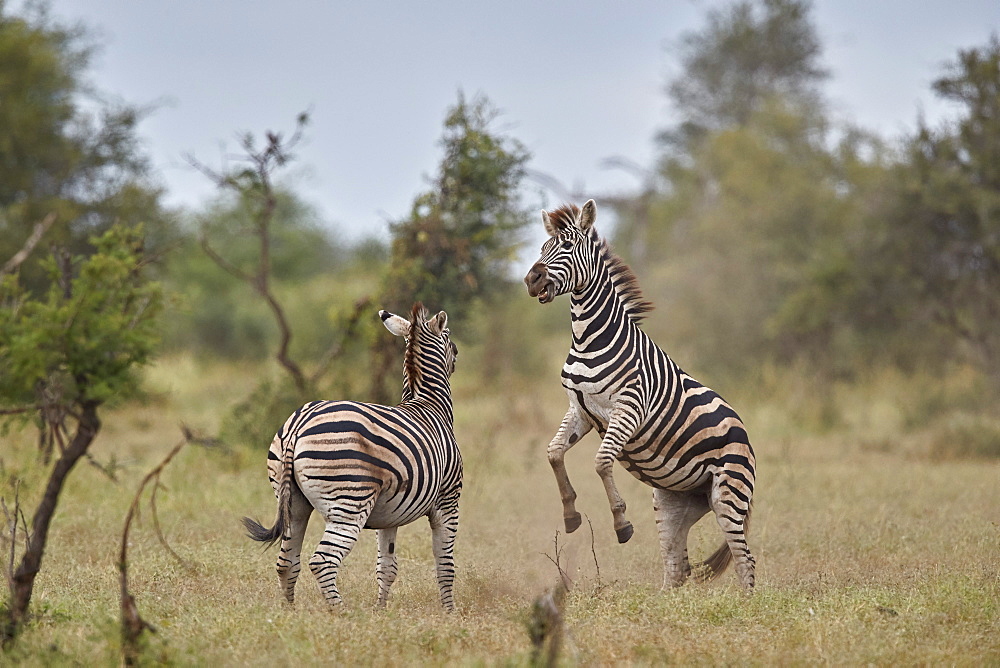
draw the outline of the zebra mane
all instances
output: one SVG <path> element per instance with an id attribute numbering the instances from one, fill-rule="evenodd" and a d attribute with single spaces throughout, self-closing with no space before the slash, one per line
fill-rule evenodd
<path id="1" fill-rule="evenodd" d="M 574 222 L 580 217 L 580 208 L 574 204 L 565 204 L 560 207 L 548 213 L 550 223 L 560 232 L 574 225 Z"/>
<path id="2" fill-rule="evenodd" d="M 639 324 L 644 318 L 646 313 L 652 311 L 654 307 L 652 303 L 644 299 L 638 280 L 634 273 L 621 257 L 614 253 L 606 239 L 601 239 L 600 244 L 601 256 L 609 271 L 609 278 L 615 291 L 622 302 L 626 313 L 634 323 Z"/>
<path id="3" fill-rule="evenodd" d="M 415 395 L 420 378 L 419 367 L 417 363 L 418 331 L 420 324 L 428 319 L 428 311 L 421 302 L 417 302 L 412 305 L 410 321 L 410 332 L 406 340 L 406 349 L 404 355 L 404 377 L 405 383 L 411 394 Z"/>

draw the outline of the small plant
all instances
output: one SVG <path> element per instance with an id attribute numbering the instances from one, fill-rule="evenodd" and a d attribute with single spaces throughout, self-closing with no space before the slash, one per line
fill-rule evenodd
<path id="1" fill-rule="evenodd" d="M 40 572 L 50 526 L 63 486 L 76 463 L 83 458 L 102 427 L 98 412 L 104 404 L 134 394 L 137 384 L 136 369 L 149 361 L 158 342 L 157 318 L 163 300 L 159 286 L 145 280 L 142 228 L 117 227 L 92 240 L 97 252 L 85 259 L 58 252 L 43 264 L 49 276 L 48 290 L 36 297 L 20 285 L 16 266 L 0 279 L 0 414 L 8 421 L 33 417 L 40 430 L 39 461 L 46 466 L 55 457 L 44 491 L 28 526 L 16 500 L 8 521 L 13 526 L 22 525 L 23 548 L 17 560 L 16 530 L 12 528 L 10 551 L 5 570 L 9 595 L 0 632 L 5 647 L 15 638 L 27 618 L 35 579 Z"/>

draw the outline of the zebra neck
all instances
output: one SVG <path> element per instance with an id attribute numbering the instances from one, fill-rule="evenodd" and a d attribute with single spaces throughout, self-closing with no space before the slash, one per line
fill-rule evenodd
<path id="1" fill-rule="evenodd" d="M 614 334 L 629 326 L 631 322 L 620 297 L 614 287 L 606 266 L 603 266 L 596 279 L 582 291 L 571 292 L 571 314 L 573 337 L 573 348 L 582 352 L 605 349 Z"/>
<path id="2" fill-rule="evenodd" d="M 446 379 L 443 384 L 436 380 L 431 382 L 425 379 L 417 385 L 414 391 L 408 384 L 404 384 L 401 405 L 406 405 L 434 412 L 446 418 L 449 423 L 453 423 L 453 402 L 449 383 Z"/>

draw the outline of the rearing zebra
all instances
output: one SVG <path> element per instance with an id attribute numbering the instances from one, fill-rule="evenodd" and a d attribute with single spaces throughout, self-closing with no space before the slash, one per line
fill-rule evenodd
<path id="1" fill-rule="evenodd" d="M 314 508 L 322 515 L 327 527 L 309 564 L 329 605 L 342 602 L 336 583 L 342 561 L 351 550 L 363 528 L 378 529 L 377 579 L 379 584 L 378 607 L 384 607 L 397 572 L 395 543 L 397 528 L 426 515 L 430 522 L 441 602 L 448 611 L 453 611 L 454 547 L 459 518 L 458 507 L 463 478 L 462 459 L 453 433 L 453 407 L 449 379 L 454 370 L 458 349 L 451 341 L 444 310 L 431 318 L 421 303 L 413 305 L 410 321 L 382 310 L 378 314 L 391 334 L 406 337 L 403 400 L 395 407 L 345 401 L 311 401 L 294 412 L 274 437 L 268 453 L 268 474 L 277 498 L 277 517 L 271 530 L 248 518 L 242 519 L 250 538 L 270 544 L 282 540 L 276 568 L 285 598 L 293 603 L 304 534 Z"/>
<path id="2" fill-rule="evenodd" d="M 566 532 L 572 532 L 582 524 L 575 505 L 576 494 L 568 478 L 564 462 L 565 452 L 594 427 L 602 438 L 595 463 L 609 499 L 619 543 L 627 542 L 634 532 L 612 475 L 616 459 L 635 477 L 654 488 L 653 502 L 665 571 L 664 586 L 679 586 L 692 573 L 687 553 L 688 530 L 711 508 L 727 541 L 704 563 L 712 572 L 700 579 L 715 579 L 735 557 L 737 573 L 745 589 L 754 588 L 756 566 L 746 541 L 755 476 L 755 456 L 740 418 L 720 396 L 682 371 L 637 325 L 652 306 L 643 299 L 634 274 L 595 231 L 596 203 L 591 199 L 581 208 L 571 204 L 541 215 L 550 238 L 543 244 L 540 258 L 524 278 L 529 294 L 544 304 L 565 293 L 571 293 L 572 345 L 561 375 L 569 400 L 569 409 L 548 448 L 548 457 L 560 489 Z"/>

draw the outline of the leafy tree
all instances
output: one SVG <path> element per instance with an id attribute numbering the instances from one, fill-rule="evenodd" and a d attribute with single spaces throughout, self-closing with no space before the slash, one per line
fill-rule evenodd
<path id="1" fill-rule="evenodd" d="M 915 340 L 933 344 L 936 358 L 974 360 L 1000 379 L 1000 334 L 995 326 L 1000 319 L 1000 42 L 995 35 L 986 46 L 962 50 L 933 85 L 936 94 L 958 106 L 957 120 L 934 130 L 921 121 L 917 133 L 909 139 L 901 162 L 896 167 L 876 216 L 863 238 L 878 262 L 865 262 L 865 256 L 858 257 L 858 272 L 877 288 L 877 303 L 899 328 Z"/>
<path id="2" fill-rule="evenodd" d="M 392 241 L 389 268 L 379 300 L 382 306 L 404 313 L 414 301 L 421 301 L 433 308 L 447 310 L 453 323 L 462 323 L 475 305 L 491 298 L 511 282 L 506 271 L 520 241 L 519 233 L 531 219 L 520 203 L 520 186 L 530 154 L 518 140 L 495 131 L 491 127 L 499 113 L 485 95 L 468 100 L 460 91 L 457 103 L 447 111 L 441 145 L 445 152 L 432 183 L 432 189 L 416 197 L 409 217 L 391 226 Z M 373 382 L 374 400 L 387 403 L 394 392 L 387 387 L 387 379 L 394 368 L 394 339 L 380 328 L 374 333 L 375 373 Z"/>
<path id="3" fill-rule="evenodd" d="M 680 48 L 683 73 L 667 85 L 667 94 L 681 118 L 680 127 L 664 132 L 661 138 L 665 144 L 683 152 L 691 149 L 694 142 L 707 133 L 745 124 L 775 98 L 805 115 L 814 115 L 821 104 L 817 86 L 828 74 L 819 65 L 821 44 L 809 17 L 810 3 L 806 0 L 744 0 L 709 12 L 707 28 L 682 36 Z"/>
<path id="4" fill-rule="evenodd" d="M 10 592 L 2 614 L 5 618 L 0 634 L 5 643 L 15 637 L 27 616 L 35 578 L 39 572 L 60 493 L 71 470 L 88 449 L 101 428 L 99 409 L 105 404 L 134 395 L 137 382 L 136 370 L 150 360 L 158 341 L 158 316 L 162 306 L 161 288 L 144 277 L 146 266 L 141 228 L 114 227 L 93 241 L 96 251 L 86 259 L 63 252 L 43 263 L 49 286 L 40 297 L 26 291 L 15 272 L 4 276 L 0 285 L 0 403 L 5 420 L 33 415 L 42 433 L 40 458 L 46 463 L 56 454 L 48 480 L 25 537 L 25 547 L 16 567 L 7 573 Z"/>
<path id="5" fill-rule="evenodd" d="M 53 213 L 58 222 L 47 236 L 77 253 L 87 252 L 89 235 L 109 228 L 115 221 L 132 224 L 146 221 L 149 246 L 159 245 L 170 230 L 170 219 L 159 207 L 160 190 L 150 184 L 149 167 L 136 134 L 137 124 L 146 112 L 138 107 L 101 100 L 89 87 L 84 78 L 93 50 L 82 27 L 61 26 L 50 20 L 43 9 L 27 9 L 23 15 L 15 14 L 0 0 L 0 200 L 0 257 L 11 257 L 36 223 Z M 21 270 L 23 281 L 30 286 L 43 286 L 47 279 L 37 266 L 27 263 Z"/>
<path id="6" fill-rule="evenodd" d="M 677 354 L 716 373 L 742 373 L 759 366 L 762 358 L 787 359 L 797 354 L 799 340 L 785 334 L 787 304 L 818 255 L 836 237 L 840 219 L 849 213 L 850 201 L 841 194 L 848 181 L 837 155 L 827 149 L 828 126 L 818 85 L 827 74 L 819 67 L 820 43 L 809 17 L 809 3 L 796 0 L 746 0 L 709 12 L 706 28 L 685 35 L 681 43 L 682 73 L 668 84 L 666 91 L 680 117 L 680 124 L 663 134 L 664 152 L 656 173 L 645 176 L 646 188 L 632 203 L 621 201 L 617 207 L 630 213 L 620 219 L 615 241 L 626 256 L 637 247 L 651 276 L 643 284 L 666 315 Z"/>
<path id="7" fill-rule="evenodd" d="M 519 243 L 519 233 L 530 220 L 521 205 L 519 189 L 530 154 L 518 140 L 495 132 L 490 128 L 499 113 L 484 95 L 468 100 L 460 92 L 458 103 L 447 111 L 441 145 L 445 152 L 433 182 L 433 189 L 415 198 L 409 218 L 391 225 L 392 245 L 389 273 L 382 292 L 388 306 L 404 310 L 416 299 L 448 311 L 453 320 L 463 318 L 475 300 L 488 297 L 509 280 L 506 269 Z"/>
<path id="8" fill-rule="evenodd" d="M 955 120 L 933 130 L 921 121 L 915 134 L 904 141 L 903 150 L 895 157 L 862 133 L 849 133 L 830 157 L 829 168 L 812 176 L 829 195 L 818 210 L 833 215 L 800 269 L 800 275 L 769 323 L 780 346 L 808 355 L 812 364 L 847 373 L 875 360 L 911 369 L 919 365 L 936 368 L 953 361 L 972 361 L 1000 381 L 1000 337 L 994 324 L 1000 319 L 1000 157 L 1000 44 L 995 36 L 987 46 L 960 51 L 957 58 L 933 84 L 934 91 L 960 109 Z M 774 202 L 787 206 L 787 187 L 774 195 Z"/>

